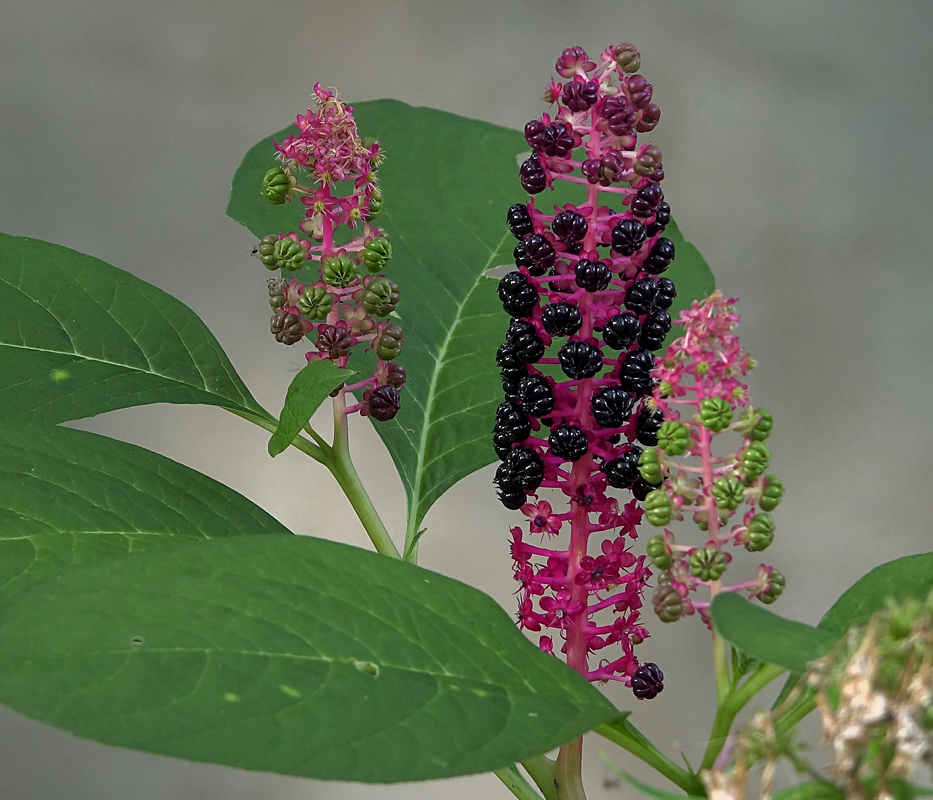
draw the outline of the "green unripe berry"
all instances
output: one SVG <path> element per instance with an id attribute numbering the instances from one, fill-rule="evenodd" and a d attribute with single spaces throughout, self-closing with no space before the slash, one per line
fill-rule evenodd
<path id="1" fill-rule="evenodd" d="M 779 504 L 782 498 L 784 491 L 783 483 L 774 475 L 767 475 L 764 480 L 764 486 L 758 504 L 763 511 L 769 512 L 774 510 Z"/>
<path id="2" fill-rule="evenodd" d="M 675 622 L 682 616 L 684 609 L 683 599 L 675 588 L 669 584 L 657 586 L 652 599 L 652 603 L 656 614 L 662 622 Z"/>
<path id="3" fill-rule="evenodd" d="M 759 418 L 751 432 L 750 438 L 756 441 L 763 441 L 768 438 L 773 427 L 773 417 L 765 408 L 757 408 L 756 412 Z"/>
<path id="4" fill-rule="evenodd" d="M 275 255 L 275 244 L 279 241 L 278 236 L 274 234 L 270 234 L 261 239 L 257 248 L 253 251 L 267 269 L 274 270 L 278 268 L 277 261 Z"/>
<path id="5" fill-rule="evenodd" d="M 395 324 L 388 324 L 382 331 L 376 340 L 375 346 L 376 352 L 379 358 L 385 361 L 392 360 L 398 356 L 404 343 L 404 337 L 401 327 Z"/>
<path id="6" fill-rule="evenodd" d="M 700 405 L 699 414 L 699 422 L 712 431 L 718 433 L 730 425 L 732 418 L 732 409 L 728 402 L 722 398 L 716 397 L 711 397 L 703 400 Z"/>
<path id="7" fill-rule="evenodd" d="M 332 309 L 334 297 L 322 287 L 309 287 L 298 297 L 298 306 L 304 315 L 313 320 L 325 320 Z"/>
<path id="8" fill-rule="evenodd" d="M 381 189 L 377 186 L 371 190 L 368 206 L 369 206 L 369 213 L 365 220 L 368 222 L 374 220 L 379 214 L 383 207 L 383 195 Z"/>
<path id="9" fill-rule="evenodd" d="M 666 490 L 662 488 L 654 490 L 648 493 L 643 502 L 645 512 L 645 516 L 652 525 L 659 527 L 669 524 L 672 516 L 672 501 Z"/>
<path id="10" fill-rule="evenodd" d="M 301 244 L 293 239 L 287 237 L 277 241 L 274 246 L 274 254 L 277 268 L 293 271 L 297 270 L 303 267 L 307 260 L 307 253 L 301 245 Z"/>
<path id="11" fill-rule="evenodd" d="M 388 237 L 382 236 L 367 242 L 364 246 L 362 257 L 363 264 L 369 272 L 376 273 L 383 271 L 392 256 L 392 248 Z"/>
<path id="12" fill-rule="evenodd" d="M 673 564 L 673 557 L 668 549 L 665 541 L 663 535 L 656 535 L 649 540 L 647 544 L 647 552 L 654 566 L 661 570 L 668 570 Z"/>
<path id="13" fill-rule="evenodd" d="M 781 573 L 772 568 L 769 579 L 769 582 L 767 587 L 755 595 L 763 604 L 772 604 L 782 593 L 785 587 L 785 578 Z"/>
<path id="14" fill-rule="evenodd" d="M 742 471 L 747 478 L 753 479 L 762 474 L 769 467 L 771 455 L 770 449 L 767 445 L 760 441 L 752 441 L 745 450 L 742 456 L 741 465 Z"/>
<path id="15" fill-rule="evenodd" d="M 746 528 L 745 546 L 748 551 L 755 552 L 763 550 L 769 546 L 774 537 L 775 525 L 774 521 L 770 514 L 764 513 L 753 515 Z"/>
<path id="16" fill-rule="evenodd" d="M 392 281 L 384 277 L 372 278 L 368 275 L 364 279 L 363 288 L 353 295 L 366 311 L 373 316 L 382 317 L 386 316 L 395 310 L 400 294 L 399 287 Z"/>
<path id="17" fill-rule="evenodd" d="M 711 488 L 711 493 L 715 501 L 716 506 L 721 509 L 735 510 L 743 500 L 744 496 L 744 487 L 740 481 L 735 478 L 720 477 L 716 480 Z"/>
<path id="18" fill-rule="evenodd" d="M 294 189 L 297 183 L 297 179 L 286 171 L 277 167 L 267 171 L 263 177 L 261 195 L 274 204 L 282 204 L 294 198 L 295 194 Z"/>
<path id="19" fill-rule="evenodd" d="M 654 484 L 662 483 L 663 477 L 663 470 L 658 457 L 657 451 L 652 448 L 647 448 L 642 453 L 639 459 L 638 471 L 641 476 L 647 483 Z"/>
<path id="20" fill-rule="evenodd" d="M 357 266 L 351 259 L 344 257 L 333 257 L 328 260 L 324 266 L 322 278 L 326 284 L 340 288 L 343 288 L 353 283 L 357 276 Z"/>
<path id="21" fill-rule="evenodd" d="M 687 451 L 690 445 L 689 429 L 683 423 L 673 420 L 663 421 L 657 435 L 659 445 L 666 455 L 671 457 L 681 455 Z"/>
<path id="22" fill-rule="evenodd" d="M 718 580 L 726 569 L 728 560 L 726 555 L 714 546 L 710 545 L 703 548 L 699 548 L 690 555 L 689 562 L 692 575 L 704 581 Z"/>

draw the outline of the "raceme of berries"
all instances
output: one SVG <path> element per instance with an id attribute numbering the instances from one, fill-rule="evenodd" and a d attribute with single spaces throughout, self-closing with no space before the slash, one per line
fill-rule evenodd
<path id="1" fill-rule="evenodd" d="M 393 252 L 388 237 L 372 224 L 384 203 L 376 174 L 383 158 L 379 143 L 360 139 L 351 108 L 340 101 L 333 91 L 314 85 L 315 108 L 296 118 L 298 132 L 275 146 L 281 166 L 269 170 L 263 178 L 261 194 L 276 205 L 298 199 L 306 208 L 299 232 L 265 235 L 254 252 L 268 270 L 301 271 L 301 279 L 269 279 L 270 304 L 275 311 L 269 327 L 277 340 L 290 346 L 306 338 L 314 342 L 314 349 L 306 354 L 306 360 L 329 359 L 344 367 L 354 347 L 363 343 L 378 354 L 377 368 L 371 378 L 343 387 L 342 391 L 363 390 L 362 402 L 345 408 L 345 414 L 357 411 L 381 421 L 392 419 L 400 408 L 399 390 L 405 384 L 405 369 L 395 363 L 405 341 L 400 326 L 387 319 L 399 303 L 400 288 L 383 274 Z M 336 246 L 334 234 L 341 225 L 359 232 L 344 245 Z M 333 194 L 338 183 L 352 181 L 352 190 L 343 197 Z M 303 277 L 314 269 L 311 280 Z"/>
<path id="2" fill-rule="evenodd" d="M 702 586 L 709 588 L 711 597 L 721 591 L 743 592 L 769 605 L 784 591 L 784 577 L 772 567 L 761 564 L 753 578 L 726 587 L 720 582 L 732 559 L 729 549 L 738 545 L 753 553 L 766 549 L 774 538 L 775 524 L 771 513 L 784 495 L 781 480 L 767 472 L 772 454 L 766 442 L 774 423 L 769 411 L 751 405 L 743 378 L 754 365 L 733 330 L 738 320 L 731 301 L 718 292 L 679 315 L 684 334 L 667 349 L 654 375 L 657 379 L 647 416 L 638 418 L 639 441 L 648 447 L 640 455 L 637 468 L 642 479 L 659 485 L 645 498 L 646 519 L 660 528 L 689 515 L 706 537 L 701 544 L 679 544 L 669 529 L 648 541 L 647 553 L 660 574 L 653 598 L 654 611 L 666 623 L 697 612 L 708 622 L 709 601 L 692 596 Z M 724 450 L 717 437 L 739 435 L 738 448 L 725 455 L 713 455 Z"/>
<path id="3" fill-rule="evenodd" d="M 670 307 L 677 293 L 672 282 L 662 275 L 674 259 L 674 244 L 662 234 L 671 217 L 660 183 L 664 176 L 659 148 L 638 141 L 638 134 L 652 130 L 660 116 L 649 84 L 637 73 L 641 59 L 634 47 L 625 42 L 602 53 L 598 63 L 577 46 L 564 50 L 555 67 L 563 82 L 552 81 L 544 97 L 554 108 L 526 125 L 523 133 L 532 153 L 519 165 L 519 183 L 533 198 L 506 209 L 506 225 L 517 242 L 513 253 L 516 269 L 500 279 L 499 298 L 512 321 L 496 357 L 505 394 L 493 428 L 493 445 L 501 461 L 495 479 L 501 503 L 528 516 L 530 534 L 570 534 L 567 548 L 533 545 L 520 527 L 512 529 L 512 555 L 520 587 L 519 626 L 541 632 L 540 648 L 553 653 L 557 636 L 568 663 L 592 681 L 615 680 L 630 686 L 637 698 L 653 698 L 663 687 L 663 674 L 654 664 L 640 664 L 632 649 L 649 635 L 639 621 L 643 593 L 650 575 L 645 558 L 630 550 L 643 514 L 657 511 L 637 504 L 660 485 L 638 473 L 643 446 L 655 445 L 664 419 L 651 394 L 655 355 L 671 328 Z M 558 180 L 578 185 L 581 203 L 549 208 L 540 196 Z M 568 501 L 565 511 L 555 511 L 538 493 L 558 489 Z M 614 490 L 629 491 L 636 499 L 615 498 Z"/>

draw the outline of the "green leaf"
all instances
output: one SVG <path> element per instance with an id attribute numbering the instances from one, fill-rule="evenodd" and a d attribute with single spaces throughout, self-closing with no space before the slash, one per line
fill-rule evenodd
<path id="1" fill-rule="evenodd" d="M 268 444 L 268 451 L 273 457 L 287 449 L 331 392 L 350 377 L 359 373 L 342 369 L 331 361 L 323 359 L 309 362 L 295 377 L 288 388 L 282 413 L 277 427 Z"/>
<path id="2" fill-rule="evenodd" d="M 229 488 L 197 472 L 147 450 L 90 433 L 52 426 L 0 426 L 0 602 L 29 586 L 47 579 L 75 565 L 119 557 L 139 550 L 198 541 L 206 538 L 268 533 L 285 534 L 289 531 L 263 510 Z"/>
<path id="3" fill-rule="evenodd" d="M 493 599 L 466 585 L 406 563 L 326 540 L 285 535 L 228 538 L 133 554 L 116 561 L 79 568 L 23 592 L 0 612 L 0 700 L 22 714 L 100 742 L 195 760 L 299 776 L 371 782 L 411 781 L 491 770 L 534 756 L 570 740 L 619 713 L 588 681 L 530 643 Z"/>
<path id="4" fill-rule="evenodd" d="M 512 251 L 515 243 L 504 222 L 508 206 L 528 198 L 519 182 L 516 156 L 529 149 L 521 132 L 427 108 L 415 108 L 393 100 L 376 100 L 354 106 L 360 134 L 383 141 L 387 158 L 379 173 L 386 204 L 376 223 L 391 235 L 394 256 L 385 272 L 401 287 L 400 322 L 405 330 L 406 345 L 399 359 L 409 374 L 397 418 L 374 426 L 386 444 L 401 475 L 409 500 L 408 541 L 413 537 L 430 506 L 458 480 L 495 460 L 490 434 L 495 408 L 501 400 L 501 385 L 494 356 L 509 323 L 497 295 L 497 281 L 483 276 L 488 269 L 513 262 Z M 227 213 L 257 235 L 297 230 L 303 211 L 296 202 L 275 207 L 258 194 L 263 174 L 274 164 L 273 139 L 280 141 L 292 131 L 288 128 L 252 147 L 236 173 Z M 671 313 L 710 293 L 714 284 L 708 267 L 672 224 L 666 233 L 679 249 L 669 273 L 678 284 L 678 298 Z M 559 190 L 538 197 L 539 208 L 584 198 L 581 188 L 561 186 Z"/>
<path id="5" fill-rule="evenodd" d="M 192 310 L 152 285 L 95 258 L 44 241 L 0 234 L 0 387 L 0 419 L 53 423 L 78 419 L 121 408 L 159 402 L 213 404 L 253 416 L 271 418 L 251 396 L 212 334 Z"/>
<path id="6" fill-rule="evenodd" d="M 785 619 L 733 593 L 719 593 L 711 604 L 711 613 L 716 630 L 730 643 L 756 659 L 779 666 L 794 672 L 803 672 L 809 662 L 826 654 L 838 640 L 838 635 L 795 621 Z"/>

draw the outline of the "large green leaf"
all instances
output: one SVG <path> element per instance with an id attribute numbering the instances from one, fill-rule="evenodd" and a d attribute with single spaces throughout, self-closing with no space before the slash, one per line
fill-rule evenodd
<path id="1" fill-rule="evenodd" d="M 269 417 L 251 396 L 212 334 L 192 310 L 152 285 L 95 258 L 43 241 L 0 234 L 0 391 L 0 415 L 1 419 L 53 423 L 82 418 L 121 408 L 158 402 L 214 404 L 254 416 Z"/>
<path id="2" fill-rule="evenodd" d="M 720 593 L 710 607 L 715 630 L 733 645 L 756 659 L 782 667 L 792 672 L 803 672 L 809 662 L 826 654 L 839 638 L 837 634 L 812 627 L 803 623 L 783 618 L 733 593 Z"/>
<path id="3" fill-rule="evenodd" d="M 531 644 L 491 598 L 464 584 L 406 563 L 333 542 L 305 537 L 272 535 L 215 540 L 128 555 L 120 560 L 79 568 L 25 591 L 0 611 L 0 700 L 23 714 L 97 741 L 195 760 L 301 776 L 373 782 L 417 780 L 490 770 L 544 752 L 619 714 L 585 679 Z"/>
<path id="4" fill-rule="evenodd" d="M 496 295 L 497 281 L 483 276 L 488 269 L 511 262 L 515 242 L 504 223 L 508 206 L 528 198 L 519 184 L 516 156 L 528 148 L 521 132 L 427 108 L 415 108 L 394 100 L 378 100 L 355 105 L 360 134 L 382 141 L 387 157 L 379 175 L 386 202 L 378 223 L 390 233 L 395 253 L 386 273 L 401 286 L 400 320 L 405 330 L 406 346 L 400 358 L 409 376 L 402 398 L 402 409 L 393 421 L 376 425 L 401 474 L 409 498 L 409 540 L 433 502 L 456 481 L 495 460 L 490 437 L 495 407 L 501 400 L 501 386 L 493 357 L 509 322 Z M 262 176 L 274 163 L 273 139 L 280 141 L 292 131 L 287 128 L 252 147 L 234 177 L 228 215 L 247 226 L 256 236 L 296 230 L 304 208 L 295 203 L 273 206 L 258 194 Z M 713 277 L 694 247 L 685 243 L 673 224 L 668 232 L 679 251 L 669 274 L 678 284 L 678 301 L 672 312 L 712 292 Z M 584 199 L 580 188 L 561 186 L 558 191 L 537 197 L 539 206 Z"/>
<path id="5" fill-rule="evenodd" d="M 138 550 L 242 534 L 289 533 L 280 523 L 238 493 L 197 472 L 147 450 L 90 433 L 53 426 L 4 426 L 0 426 L 0 601 L 75 565 L 119 557 Z"/>

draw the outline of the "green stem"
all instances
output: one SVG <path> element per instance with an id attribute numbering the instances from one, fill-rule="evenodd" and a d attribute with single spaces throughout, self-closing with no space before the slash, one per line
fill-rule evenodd
<path id="1" fill-rule="evenodd" d="M 326 464 L 327 455 L 325 450 L 320 446 L 304 439 L 299 436 L 290 444 L 320 463 Z M 231 413 L 253 423 L 262 428 L 272 433 L 276 432 L 278 426 L 276 420 L 266 418 L 232 409 L 226 409 Z M 323 443 L 322 439 L 308 428 L 309 432 Z"/>
<path id="2" fill-rule="evenodd" d="M 773 796 L 773 800 L 845 800 L 846 795 L 844 791 L 834 784 L 827 781 L 812 781 L 794 786 L 778 792 Z"/>
<path id="3" fill-rule="evenodd" d="M 555 762 L 543 755 L 539 755 L 521 762 L 522 765 L 544 796 L 545 800 L 559 800 L 556 781 L 556 771 Z"/>
<path id="4" fill-rule="evenodd" d="M 776 723 L 776 729 L 779 734 L 783 734 L 789 731 L 816 708 L 816 693 L 814 692 L 805 695 L 785 713 L 780 716 Z"/>
<path id="5" fill-rule="evenodd" d="M 705 795 L 705 790 L 702 783 L 697 776 L 678 766 L 660 751 L 625 718 L 598 725 L 594 731 L 620 746 L 650 766 L 689 795 Z"/>
<path id="6" fill-rule="evenodd" d="M 556 776 L 557 792 L 558 800 L 587 800 L 582 781 L 582 746 L 583 740 L 582 736 L 565 744 L 560 748 L 556 765 Z"/>
<path id="7" fill-rule="evenodd" d="M 493 772 L 507 788 L 511 791 L 513 795 L 521 800 L 542 800 L 541 796 L 537 793 L 524 777 L 515 765 L 499 769 Z"/>

